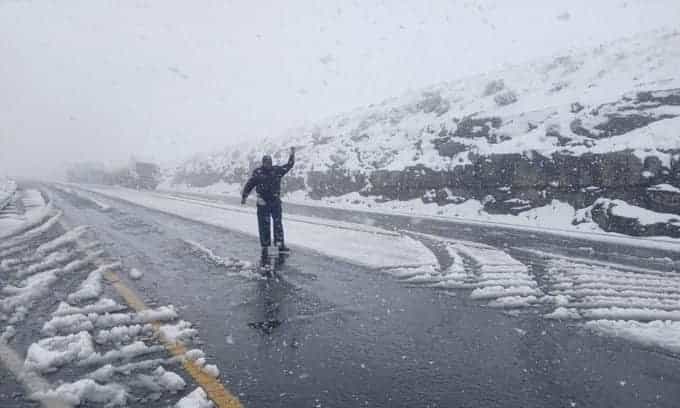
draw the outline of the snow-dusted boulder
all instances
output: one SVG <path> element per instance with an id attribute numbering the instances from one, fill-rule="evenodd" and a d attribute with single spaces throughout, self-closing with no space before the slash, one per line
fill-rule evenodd
<path id="1" fill-rule="evenodd" d="M 611 200 L 604 198 L 599 198 L 589 210 L 590 216 L 603 230 L 637 236 L 668 236 L 680 238 L 680 215 L 675 214 L 659 213 L 650 211 L 643 208 L 631 205 L 621 200 Z"/>

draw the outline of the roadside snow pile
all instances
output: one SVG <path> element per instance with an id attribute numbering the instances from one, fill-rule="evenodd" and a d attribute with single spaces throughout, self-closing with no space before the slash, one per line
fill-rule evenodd
<path id="1" fill-rule="evenodd" d="M 30 309 L 42 300 L 50 293 L 51 289 L 62 277 L 74 274 L 87 267 L 91 260 L 91 256 L 97 256 L 97 253 L 91 254 L 75 249 L 75 243 L 82 234 L 83 229 L 77 228 L 66 232 L 53 240 L 41 244 L 31 255 L 4 259 L 0 264 L 0 271 L 12 276 L 11 283 L 0 289 L 0 294 L 4 295 L 0 300 L 0 320 L 7 320 L 11 325 L 25 320 Z M 28 237 L 33 240 L 42 233 L 44 225 L 50 223 L 49 220 L 43 224 L 32 229 L 10 241 L 2 252 L 7 255 L 21 253 L 29 249 L 21 238 Z"/>
<path id="2" fill-rule="evenodd" d="M 166 190 L 177 192 L 199 193 L 208 194 L 215 194 L 240 197 L 242 189 L 242 183 L 229 183 L 222 181 L 202 187 L 194 187 L 183 184 L 173 184 L 170 179 L 166 179 L 158 186 L 157 190 L 161 191 Z"/>
<path id="3" fill-rule="evenodd" d="M 214 404 L 207 399 L 207 395 L 203 389 L 199 387 L 195 389 L 192 393 L 181 399 L 175 406 L 175 408 L 214 408 Z"/>
<path id="4" fill-rule="evenodd" d="M 17 242 L 28 242 L 30 238 L 39 235 L 44 231 L 52 227 L 61 214 L 54 210 L 51 203 L 48 204 L 41 193 L 37 190 L 30 189 L 16 191 L 14 202 L 19 201 L 24 212 L 18 217 L 0 219 L 0 248 L 1 251 L 10 247 L 15 247 Z M 2 253 L 0 253 L 0 258 L 3 258 Z"/>
<path id="5" fill-rule="evenodd" d="M 60 401 L 74 406 L 78 406 L 86 402 L 101 404 L 104 408 L 115 407 L 123 407 L 127 406 L 128 395 L 124 387 L 117 384 L 101 385 L 90 379 L 85 379 L 72 383 L 68 383 L 61 385 L 54 390 L 36 393 L 31 398 L 41 401 Z"/>
<path id="6" fill-rule="evenodd" d="M 215 265 L 226 269 L 231 272 L 235 273 L 244 277 L 254 279 L 266 279 L 260 275 L 262 274 L 255 273 L 254 265 L 250 262 L 237 259 L 232 257 L 224 258 L 217 255 L 212 250 L 197 242 L 192 240 L 182 240 L 192 251 Z"/>
<path id="7" fill-rule="evenodd" d="M 45 198 L 41 192 L 32 188 L 27 190 L 21 190 L 21 200 L 23 205 L 26 209 L 28 211 L 32 209 L 39 209 L 43 208 L 46 204 Z"/>
<path id="8" fill-rule="evenodd" d="M 0 179 L 0 210 L 2 210 L 10 201 L 17 189 L 17 185 L 15 181 L 7 179 Z"/>
<path id="9" fill-rule="evenodd" d="M 546 304 L 555 303 L 556 309 L 544 317 L 552 319 L 577 321 L 588 320 L 584 325 L 600 333 L 625 338 L 649 346 L 655 346 L 665 348 L 673 352 L 680 352 L 680 275 L 675 272 L 666 272 L 574 259 L 547 257 L 548 295 L 543 300 Z"/>
<path id="10" fill-rule="evenodd" d="M 66 370 L 68 382 L 42 386 L 29 397 L 48 406 L 93 406 L 104 407 L 147 406 L 186 389 L 187 381 L 169 368 L 180 367 L 190 361 L 200 371 L 214 378 L 220 375 L 218 367 L 207 363 L 205 354 L 199 350 L 184 354 L 185 346 L 195 339 L 197 332 L 189 322 L 178 320 L 178 313 L 172 305 L 147 309 L 134 302 L 130 303 L 140 310 L 133 310 L 104 295 L 109 291 L 105 283 L 119 281 L 113 270 L 120 266 L 96 248 L 101 245 L 86 235 L 87 227 L 74 228 L 54 237 L 57 216 L 42 218 L 0 244 L 0 253 L 4 254 L 0 266 L 3 277 L 0 293 L 0 319 L 2 330 L 0 341 L 10 347 L 14 339 L 35 337 L 34 324 L 42 323 L 43 336 L 28 346 L 23 365 L 24 375 L 31 376 L 53 373 L 63 379 L 56 372 Z M 211 405 L 200 397 L 200 393 L 194 392 L 182 400 Z M 36 310 L 53 310 L 46 321 Z M 33 195 L 38 208 L 40 195 Z M 22 323 L 30 316 L 32 325 Z M 198 358 L 191 361 L 190 355 Z"/>
<path id="11" fill-rule="evenodd" d="M 106 313 L 117 312 L 125 309 L 126 308 L 111 299 L 105 298 L 101 298 L 94 303 L 82 307 L 72 306 L 65 302 L 60 302 L 58 308 L 53 314 L 55 316 L 61 316 L 78 314 L 101 313 Z"/>
<path id="12" fill-rule="evenodd" d="M 577 320 L 583 318 L 578 311 L 574 309 L 568 309 L 564 307 L 558 307 L 552 312 L 545 315 L 546 319 L 561 320 Z"/>
<path id="13" fill-rule="evenodd" d="M 53 371 L 62 366 L 68 363 L 88 358 L 95 353 L 94 347 L 91 336 L 88 332 L 83 331 L 76 334 L 72 334 L 65 336 L 56 336 L 43 339 L 31 345 L 28 350 L 24 364 L 24 369 L 42 372 Z"/>
<path id="14" fill-rule="evenodd" d="M 187 383 L 177 374 L 171 371 L 166 371 L 161 365 L 155 370 L 153 371 L 152 375 L 139 374 L 138 377 L 141 385 L 152 392 L 158 392 L 167 391 L 171 393 L 176 393 L 184 389 Z"/>
<path id="15" fill-rule="evenodd" d="M 53 390 L 33 395 L 34 399 L 43 400 L 48 398 L 74 404 L 89 403 L 100 403 L 106 406 L 126 406 L 131 399 L 142 402 L 157 400 L 166 393 L 176 393 L 186 388 L 186 382 L 177 374 L 166 369 L 163 365 L 178 365 L 184 358 L 192 361 L 200 370 L 213 377 L 219 376 L 219 369 L 214 365 L 206 364 L 205 354 L 198 349 L 172 358 L 161 359 L 155 358 L 143 360 L 144 357 L 164 352 L 167 348 L 160 344 L 152 344 L 161 337 L 164 342 L 185 344 L 193 340 L 197 333 L 190 323 L 183 321 L 172 324 L 167 322 L 177 319 L 177 314 L 173 306 L 167 306 L 130 313 L 108 313 L 124 308 L 111 299 L 101 298 L 94 303 L 82 306 L 75 306 L 62 302 L 49 322 L 44 323 L 43 332 L 51 336 L 40 340 L 29 347 L 24 366 L 26 370 L 44 373 L 55 371 L 64 366 L 72 368 L 99 366 L 84 379 L 71 384 L 65 384 Z M 147 395 L 140 397 L 130 393 L 132 387 L 146 390 Z M 130 373 L 142 371 L 128 381 Z M 102 393 L 96 397 L 89 391 Z M 125 390 L 124 394 L 112 391 Z"/>
<path id="16" fill-rule="evenodd" d="M 156 309 L 148 309 L 134 313 L 88 313 L 87 315 L 78 313 L 64 316 L 62 315 L 53 315 L 52 319 L 46 322 L 43 326 L 42 331 L 46 334 L 53 335 L 59 333 L 63 334 L 68 333 L 74 333 L 84 330 L 91 330 L 95 328 L 102 329 L 115 327 L 123 325 L 134 325 L 155 322 L 169 321 L 177 318 L 177 314 L 174 307 L 163 306 Z"/>
<path id="17" fill-rule="evenodd" d="M 628 268 L 618 265 L 611 265 L 592 262 L 555 258 L 548 261 L 548 271 L 550 286 L 549 295 L 561 296 L 569 302 L 560 306 L 568 310 L 572 318 L 578 315 L 586 319 L 616 319 L 627 318 L 637 320 L 680 320 L 680 275 L 672 272 L 661 272 L 643 269 Z"/>
<path id="18" fill-rule="evenodd" d="M 102 282 L 104 273 L 113 269 L 120 267 L 120 263 L 113 263 L 100 266 L 89 274 L 86 280 L 82 282 L 79 288 L 76 292 L 70 293 L 67 300 L 71 303 L 78 303 L 86 300 L 97 299 L 103 292 L 103 286 Z"/>
<path id="19" fill-rule="evenodd" d="M 594 320 L 586 323 L 586 327 L 603 334 L 623 338 L 647 346 L 663 348 L 672 352 L 680 355 L 680 322 L 676 321 L 654 321 L 645 323 L 641 322 L 620 320 Z"/>
<path id="20" fill-rule="evenodd" d="M 648 188 L 649 191 L 667 192 L 672 193 L 680 193 L 680 188 L 673 186 L 669 184 L 659 184 Z"/>
<path id="21" fill-rule="evenodd" d="M 595 204 L 596 205 L 608 206 L 611 212 L 611 215 L 625 218 L 636 219 L 640 224 L 645 226 L 662 223 L 670 223 L 675 224 L 680 227 L 680 215 L 672 214 L 662 214 L 631 205 L 621 200 L 616 200 L 598 199 Z"/>
<path id="22" fill-rule="evenodd" d="M 593 205 L 588 208 L 581 211 L 581 219 L 587 222 L 591 220 L 595 221 L 607 231 L 643 236 L 653 235 L 654 236 L 662 236 L 662 235 L 680 238 L 680 215 L 676 214 L 654 212 L 643 208 L 631 205 L 621 200 L 612 200 L 604 198 L 599 198 Z"/>
<path id="23" fill-rule="evenodd" d="M 66 246 L 74 244 L 77 240 L 87 232 L 89 228 L 88 226 L 80 226 L 66 232 L 62 235 L 50 241 L 39 246 L 36 251 L 38 255 L 45 255 L 46 253 L 54 251 Z"/>
<path id="24" fill-rule="evenodd" d="M 423 234 L 417 234 L 425 238 L 433 240 L 445 249 L 451 261 L 451 265 L 442 270 L 432 265 L 418 268 L 395 268 L 387 271 L 401 278 L 404 282 L 422 284 L 428 284 L 434 287 L 452 289 L 471 289 L 470 298 L 477 300 L 489 301 L 488 306 L 500 308 L 515 308 L 526 307 L 538 302 L 538 297 L 543 295 L 527 266 L 518 261 L 503 251 L 487 245 L 473 242 L 448 240 Z"/>
<path id="25" fill-rule="evenodd" d="M 135 268 L 131 268 L 129 272 L 129 275 L 131 279 L 138 280 L 142 278 L 143 277 L 143 273 L 137 269 Z"/>
<path id="26" fill-rule="evenodd" d="M 175 324 L 169 324 L 161 325 L 159 329 L 160 333 L 166 341 L 173 343 L 186 343 L 198 334 L 197 330 L 192 328 L 192 325 L 188 322 L 182 320 Z"/>
<path id="27" fill-rule="evenodd" d="M 374 212 L 407 215 L 416 214 L 426 216 L 443 217 L 494 223 L 501 223 L 511 225 L 578 231 L 602 231 L 595 223 L 574 225 L 573 221 L 576 214 L 575 208 L 566 203 L 555 200 L 544 206 L 525 211 L 515 215 L 490 213 L 484 210 L 484 204 L 478 200 L 470 199 L 458 204 L 453 203 L 443 206 L 433 203 L 425 203 L 419 199 L 399 201 L 382 201 L 363 196 L 358 193 L 350 193 L 343 196 L 313 200 L 300 199 L 299 195 L 294 194 L 289 202 L 312 205 L 320 205 L 350 210 L 368 210 Z"/>
<path id="28" fill-rule="evenodd" d="M 75 188 L 70 188 L 60 184 L 52 184 L 51 187 L 56 190 L 60 191 L 67 194 L 73 195 L 77 197 L 82 200 L 87 202 L 104 212 L 111 210 L 110 206 L 96 199 L 85 193 L 79 189 Z"/>
<path id="29" fill-rule="evenodd" d="M 512 308 L 528 306 L 537 301 L 537 295 L 541 297 L 542 293 L 527 266 L 516 260 L 503 251 L 490 246 L 471 242 L 449 241 L 445 244 L 450 252 L 457 252 L 471 260 L 476 270 L 475 280 L 472 284 L 475 288 L 470 295 L 471 299 L 484 300 L 489 300 L 489 307 Z M 440 285 L 452 288 L 458 287 L 460 281 L 451 280 Z M 460 286 L 465 287 L 470 284 L 464 281 Z"/>
<path id="30" fill-rule="evenodd" d="M 152 324 L 130 324 L 132 325 L 120 326 L 115 326 L 110 329 L 99 330 L 96 335 L 95 342 L 98 344 L 113 344 L 120 345 L 132 342 L 136 337 L 152 335 L 153 329 Z"/>

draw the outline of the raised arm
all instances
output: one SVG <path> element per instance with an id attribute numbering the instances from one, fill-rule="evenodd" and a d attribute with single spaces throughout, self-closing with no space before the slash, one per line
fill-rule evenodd
<path id="1" fill-rule="evenodd" d="M 284 175 L 285 174 L 291 170 L 294 165 L 295 161 L 295 147 L 291 147 L 289 159 L 287 163 L 281 166 Z"/>

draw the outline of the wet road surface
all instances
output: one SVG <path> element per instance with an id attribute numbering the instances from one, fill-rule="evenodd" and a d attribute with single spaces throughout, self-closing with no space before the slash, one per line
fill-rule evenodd
<path id="1" fill-rule="evenodd" d="M 200 224 L 114 200 L 112 210 L 102 211 L 90 202 L 62 191 L 51 191 L 55 202 L 72 225 L 91 225 L 110 256 L 144 272 L 142 279 L 131 284 L 149 304 L 175 304 L 182 318 L 197 326 L 204 351 L 218 364 L 224 385 L 250 407 L 407 407 L 676 407 L 680 398 L 680 359 L 676 356 L 613 338 L 596 336 L 574 324 L 543 319 L 540 307 L 517 313 L 488 308 L 459 291 L 404 284 L 388 274 L 352 265 L 300 249 L 289 256 L 260 259 L 258 243 L 252 237 Z M 415 222 L 407 217 L 371 215 L 335 210 L 288 205 L 287 212 L 362 222 L 468 240 L 477 240 L 505 249 L 540 275 L 542 264 L 515 247 L 545 249 L 549 251 L 648 266 L 645 258 L 671 258 L 675 255 L 657 250 L 641 250 L 481 226 L 455 227 L 436 221 Z M 196 252 L 186 241 L 197 241 L 222 258 L 232 257 L 261 264 L 265 277 L 233 274 Z M 0 393 L 12 393 L 14 387 L 2 385 Z M 658 264 L 661 269 L 674 267 L 666 261 Z"/>

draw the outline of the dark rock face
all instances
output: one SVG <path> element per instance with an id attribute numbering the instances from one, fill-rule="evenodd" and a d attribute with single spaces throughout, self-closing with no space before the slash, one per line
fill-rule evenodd
<path id="1" fill-rule="evenodd" d="M 680 214 L 680 193 L 678 192 L 665 191 L 649 190 L 646 196 L 647 199 L 645 203 L 644 207 L 651 209 L 653 211 L 676 214 Z"/>
<path id="2" fill-rule="evenodd" d="M 454 191 L 456 196 L 477 199 L 481 201 L 490 196 L 494 198 L 484 208 L 497 213 L 515 213 L 547 204 L 554 199 L 565 201 L 577 208 L 589 206 L 599 197 L 606 193 L 608 197 L 623 199 L 639 205 L 644 205 L 645 189 L 650 183 L 641 176 L 645 169 L 641 160 L 632 153 L 623 151 L 601 154 L 587 154 L 580 156 L 573 156 L 556 154 L 551 157 L 536 155 L 532 158 L 517 154 L 478 156 L 472 165 L 459 166 L 449 171 L 435 171 L 423 166 L 408 167 L 402 171 L 377 170 L 369 174 L 370 184 L 363 194 L 379 196 L 395 200 L 407 200 L 420 197 L 427 202 L 432 202 L 431 191 Z"/>
<path id="3" fill-rule="evenodd" d="M 417 109 L 422 111 L 425 113 L 434 113 L 438 116 L 440 116 L 447 112 L 450 108 L 450 104 L 448 100 L 444 99 L 439 93 L 433 92 L 426 92 L 423 94 L 423 98 L 417 105 Z"/>
<path id="4" fill-rule="evenodd" d="M 459 153 L 468 149 L 467 145 L 457 140 L 480 138 L 486 138 L 491 143 L 498 143 L 498 138 L 494 130 L 499 128 L 502 124 L 502 119 L 497 117 L 466 117 L 457 122 L 456 131 L 443 131 L 439 133 L 438 138 L 433 141 L 435 147 L 441 156 L 452 157 Z"/>
<path id="5" fill-rule="evenodd" d="M 448 186 L 447 177 L 447 173 L 435 171 L 423 166 L 408 167 L 402 171 L 377 170 L 371 173 L 369 177 L 371 189 L 365 191 L 366 194 L 383 196 L 388 199 L 405 200 L 409 200 L 415 198 L 420 198 L 426 191 L 435 189 L 441 189 Z"/>
<path id="6" fill-rule="evenodd" d="M 606 231 L 638 236 L 667 236 L 680 238 L 680 216 L 676 219 L 668 223 L 657 223 L 645 225 L 640 222 L 637 218 L 632 218 L 614 214 L 613 210 L 617 204 L 607 200 L 598 200 L 591 210 L 591 217 L 602 229 Z"/>
<path id="7" fill-rule="evenodd" d="M 601 139 L 621 135 L 646 126 L 657 121 L 677 117 L 673 115 L 653 110 L 663 105 L 670 106 L 676 106 L 680 104 L 680 88 L 660 91 L 637 93 L 634 97 L 624 96 L 620 101 L 602 105 L 589 112 L 583 113 L 577 118 L 573 120 L 570 126 L 573 133 L 594 139 Z M 598 123 L 594 126 L 585 126 L 584 123 Z"/>
<path id="8" fill-rule="evenodd" d="M 498 106 L 505 106 L 517 102 L 518 98 L 515 92 L 509 90 L 504 92 L 497 94 L 494 96 L 494 100 Z"/>
<path id="9" fill-rule="evenodd" d="M 654 105 L 659 106 L 663 105 L 680 106 L 680 89 L 672 89 L 668 90 L 653 91 L 645 92 L 641 92 L 637 93 L 637 100 L 642 103 L 648 103 L 650 102 Z"/>
<path id="10" fill-rule="evenodd" d="M 306 186 L 305 183 L 305 179 L 302 177 L 298 177 L 289 175 L 283 178 L 282 183 L 282 190 L 283 194 L 293 192 L 300 190 L 304 190 Z"/>
<path id="11" fill-rule="evenodd" d="M 468 200 L 464 197 L 456 195 L 452 190 L 447 188 L 441 189 L 435 189 L 426 191 L 422 197 L 422 201 L 427 204 L 430 203 L 434 203 L 440 206 L 443 206 L 449 204 L 459 204 Z"/>
<path id="12" fill-rule="evenodd" d="M 338 196 L 361 190 L 365 186 L 366 182 L 365 176 L 361 174 L 352 174 L 348 171 L 340 169 L 334 169 L 328 172 L 310 171 L 307 174 L 307 186 L 310 197 L 314 199 L 331 196 Z M 295 191 L 293 188 L 287 191 Z"/>
<path id="13" fill-rule="evenodd" d="M 671 118 L 674 116 L 664 115 L 655 116 L 649 115 L 634 114 L 622 115 L 615 115 L 613 114 L 608 116 L 608 120 L 606 122 L 596 125 L 595 129 L 601 132 L 596 133 L 584 127 L 582 123 L 582 119 L 575 119 L 570 126 L 572 132 L 578 135 L 596 139 L 601 139 L 624 134 L 633 130 L 641 128 L 660 120 Z"/>
<path id="14" fill-rule="evenodd" d="M 493 80 L 489 82 L 486 86 L 484 91 L 483 96 L 488 96 L 496 94 L 505 89 L 505 84 L 503 80 L 501 79 L 497 79 L 499 80 Z"/>

